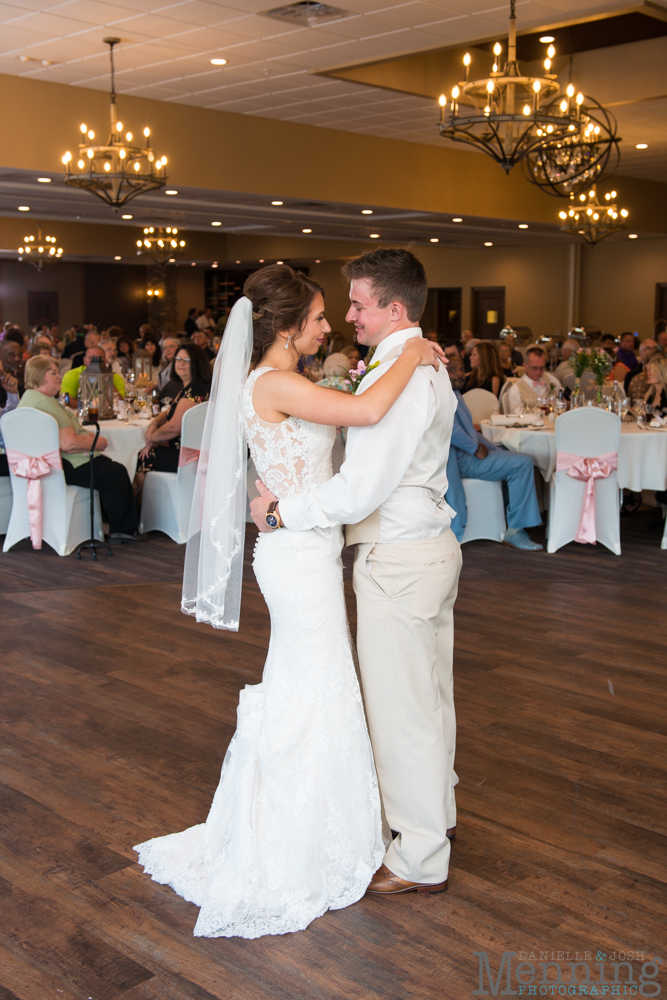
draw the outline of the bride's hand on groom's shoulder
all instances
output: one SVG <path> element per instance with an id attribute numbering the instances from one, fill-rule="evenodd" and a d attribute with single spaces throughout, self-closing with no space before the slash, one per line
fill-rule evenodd
<path id="1" fill-rule="evenodd" d="M 411 352 L 416 355 L 418 366 L 433 366 L 437 371 L 440 363 L 447 365 L 447 359 L 440 345 L 432 341 L 419 337 L 411 337 L 405 343 L 403 353 Z"/>
<path id="2" fill-rule="evenodd" d="M 261 480 L 257 480 L 255 485 L 259 491 L 259 496 L 250 501 L 250 510 L 253 520 L 261 532 L 271 532 L 273 529 L 266 524 L 266 516 L 269 505 L 272 501 L 279 499 L 267 489 Z"/>

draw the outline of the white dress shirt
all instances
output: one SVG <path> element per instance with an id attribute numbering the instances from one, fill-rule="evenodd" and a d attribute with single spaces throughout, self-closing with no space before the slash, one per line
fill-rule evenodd
<path id="1" fill-rule="evenodd" d="M 208 317 L 203 313 L 196 321 L 196 325 L 198 329 L 203 331 L 208 329 L 215 330 L 215 323 L 212 317 Z"/>
<path id="2" fill-rule="evenodd" d="M 550 373 L 545 371 L 542 380 L 536 381 L 530 379 L 528 375 L 524 375 L 522 379 L 517 381 L 526 383 L 538 396 L 540 389 L 545 387 L 548 392 L 553 384 L 557 390 L 562 389 L 562 385 L 556 377 Z M 523 405 L 523 400 L 518 382 L 513 384 L 507 393 L 507 398 L 506 407 L 510 413 L 518 413 L 521 409 Z"/>
<path id="3" fill-rule="evenodd" d="M 339 473 L 324 484 L 280 501 L 280 514 L 285 527 L 292 530 L 322 529 L 342 524 L 357 524 L 379 509 L 379 542 L 415 541 L 438 536 L 451 526 L 451 509 L 441 500 L 447 489 L 446 467 L 456 402 L 445 367 L 441 366 L 437 373 L 432 367 L 419 367 L 396 403 L 376 426 L 349 427 L 346 449 L 346 459 Z M 391 334 L 377 348 L 372 361 L 380 364 L 363 379 L 358 392 L 366 391 L 388 368 L 409 338 L 422 335 L 420 328 L 408 328 Z"/>

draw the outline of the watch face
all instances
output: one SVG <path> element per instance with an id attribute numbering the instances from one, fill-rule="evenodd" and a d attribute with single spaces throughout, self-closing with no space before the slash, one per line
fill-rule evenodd
<path id="1" fill-rule="evenodd" d="M 278 524 L 278 519 L 275 514 L 268 514 L 266 517 L 266 522 L 269 527 L 273 528 L 277 528 Z"/>

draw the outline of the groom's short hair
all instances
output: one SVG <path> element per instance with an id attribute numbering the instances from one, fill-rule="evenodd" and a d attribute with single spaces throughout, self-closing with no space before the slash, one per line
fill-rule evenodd
<path id="1" fill-rule="evenodd" d="M 405 306 L 408 318 L 412 322 L 419 322 L 425 306 L 428 292 L 427 277 L 421 261 L 409 251 L 398 248 L 379 248 L 364 253 L 350 261 L 346 262 L 342 269 L 343 276 L 350 281 L 368 278 L 379 307 L 384 308 L 392 302 L 400 302 Z"/>

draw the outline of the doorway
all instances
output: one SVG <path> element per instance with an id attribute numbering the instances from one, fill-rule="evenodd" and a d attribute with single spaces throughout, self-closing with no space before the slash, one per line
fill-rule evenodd
<path id="1" fill-rule="evenodd" d="M 462 291 L 461 287 L 446 287 L 442 288 L 429 288 L 426 306 L 421 321 L 421 326 L 424 333 L 434 330 L 437 332 L 439 341 L 459 340 L 461 333 L 461 313 Z"/>
<path id="2" fill-rule="evenodd" d="M 500 286 L 472 288 L 472 304 L 473 332 L 475 337 L 481 339 L 497 339 L 505 324 L 505 286 Z"/>
<path id="3" fill-rule="evenodd" d="M 657 283 L 656 288 L 654 324 L 654 328 L 653 335 L 655 336 L 667 327 L 667 283 Z"/>

